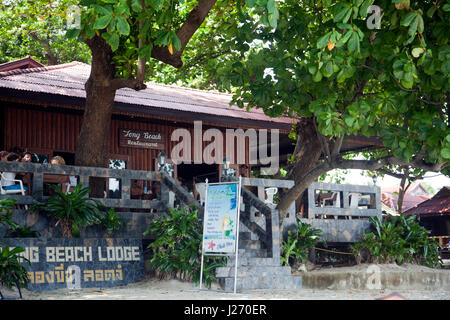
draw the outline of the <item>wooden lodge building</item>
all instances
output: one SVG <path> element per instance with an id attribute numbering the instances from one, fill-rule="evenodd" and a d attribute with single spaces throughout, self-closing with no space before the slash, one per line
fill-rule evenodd
<path id="1" fill-rule="evenodd" d="M 271 118 L 265 115 L 261 109 L 244 110 L 234 105 L 230 107 L 231 95 L 212 91 L 207 91 L 153 83 L 149 83 L 146 90 L 119 89 L 116 94 L 111 126 L 109 152 L 110 163 L 122 168 L 152 171 L 156 169 L 157 156 L 162 150 L 170 157 L 173 148 L 181 142 L 171 140 L 173 132 L 181 127 L 188 130 L 194 143 L 194 122 L 201 121 L 202 134 L 211 127 L 224 132 L 228 129 L 257 130 L 266 129 L 269 142 L 272 130 L 277 129 L 279 133 L 279 162 L 281 166 L 292 153 L 294 145 L 288 135 L 295 120 L 287 117 Z M 84 63 L 76 62 L 46 67 L 30 57 L 0 65 L 0 113 L 1 117 L 0 150 L 11 150 L 15 148 L 38 155 L 41 163 L 56 155 L 61 155 L 65 160 L 67 165 L 73 165 L 77 141 L 82 122 L 85 102 L 85 92 L 84 85 L 90 74 L 90 66 Z M 202 163 L 190 164 L 183 163 L 174 166 L 174 175 L 178 180 L 189 184 L 195 178 L 197 182 L 204 181 L 206 177 L 211 182 L 219 180 L 222 172 L 222 163 L 202 160 Z M 344 149 L 354 149 L 377 144 L 364 137 L 349 137 L 344 144 Z M 131 145 L 126 142 L 126 132 L 133 134 L 149 134 L 160 137 L 160 141 L 145 141 Z M 253 171 L 259 164 L 250 164 L 249 151 L 259 146 L 250 146 L 246 139 L 245 165 Z M 236 158 L 231 160 L 232 168 L 238 169 Z M 212 142 L 203 140 L 201 151 Z M 245 172 L 236 172 L 248 177 L 250 169 Z M 266 150 L 270 157 L 271 148 L 269 144 Z"/>
<path id="2" fill-rule="evenodd" d="M 112 120 L 110 135 L 109 155 L 110 160 L 118 160 L 121 168 L 152 171 L 156 169 L 157 155 L 163 150 L 170 157 L 173 148 L 180 142 L 170 140 L 175 129 L 184 128 L 189 131 L 194 144 L 194 121 L 200 121 L 202 135 L 208 128 L 215 128 L 225 133 L 226 129 L 253 129 L 257 130 L 266 129 L 269 140 L 272 129 L 279 129 L 279 154 L 284 160 L 293 149 L 292 141 L 287 137 L 294 120 L 287 118 L 271 118 L 265 115 L 261 109 L 248 112 L 236 106 L 230 106 L 231 95 L 216 92 L 191 89 L 154 83 L 149 83 L 146 89 L 138 92 L 130 89 L 117 90 Z M 0 150 L 20 149 L 38 155 L 40 162 L 49 161 L 54 155 L 61 155 L 69 166 L 74 163 L 75 150 L 82 122 L 85 102 L 85 92 L 84 85 L 90 74 L 90 66 L 84 63 L 76 62 L 46 67 L 29 57 L 16 61 L 0 65 L 0 111 L 1 117 Z M 204 181 L 206 177 L 211 182 L 217 181 L 221 175 L 221 164 L 200 164 L 181 164 L 173 166 L 175 177 L 182 181 L 190 182 L 196 176 L 197 182 Z M 142 134 L 139 143 L 127 144 L 126 133 L 132 134 Z M 160 137 L 158 143 L 142 138 L 145 133 Z M 249 167 L 249 142 L 247 138 L 245 149 L 245 164 Z M 204 141 L 201 151 L 212 142 Z"/>

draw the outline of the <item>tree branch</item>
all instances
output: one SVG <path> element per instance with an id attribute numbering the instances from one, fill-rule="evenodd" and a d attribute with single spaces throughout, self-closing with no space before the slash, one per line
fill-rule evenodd
<path id="1" fill-rule="evenodd" d="M 181 42 L 181 48 L 179 51 L 175 51 L 172 56 L 166 47 L 155 46 L 152 51 L 152 57 L 162 62 L 166 63 L 175 67 L 180 68 L 183 64 L 181 56 L 187 44 L 191 38 L 203 22 L 206 17 L 216 2 L 218 0 L 199 0 L 197 4 L 187 17 L 185 22 L 177 32 L 177 35 Z"/>
<path id="2" fill-rule="evenodd" d="M 137 91 L 142 90 L 147 88 L 147 86 L 141 81 L 137 79 L 122 79 L 116 78 L 111 81 L 111 87 L 113 90 L 117 90 L 123 88 L 129 88 L 133 89 Z"/>
<path id="3" fill-rule="evenodd" d="M 315 118 L 313 120 L 314 127 L 318 138 L 322 149 L 322 151 L 328 162 L 329 161 L 331 160 L 331 156 L 328 143 L 323 135 L 319 132 Z"/>
<path id="4" fill-rule="evenodd" d="M 373 170 L 378 170 L 387 165 L 410 166 L 416 167 L 426 171 L 439 172 L 446 167 L 450 166 L 450 163 L 438 163 L 430 164 L 426 163 L 421 159 L 415 159 L 409 163 L 405 162 L 404 161 L 393 156 L 389 156 L 375 160 L 356 160 L 338 159 L 333 162 L 333 166 L 338 169 L 350 169 Z"/>
<path id="5" fill-rule="evenodd" d="M 375 170 L 377 171 L 384 174 L 400 179 L 402 179 L 403 178 L 405 174 L 396 173 L 385 169 L 380 168 L 382 169 Z M 420 174 L 420 175 L 412 177 L 408 175 L 407 178 L 411 182 L 422 179 L 423 178 L 423 174 Z"/>
<path id="6" fill-rule="evenodd" d="M 57 60 L 55 56 L 53 54 L 50 47 L 50 43 L 48 35 L 47 36 L 47 41 L 40 39 L 36 33 L 37 32 L 31 31 L 30 30 L 29 34 L 32 39 L 36 41 L 42 46 L 43 46 L 46 52 L 46 54 L 49 66 L 50 65 L 56 65 L 58 61 Z"/>
<path id="7" fill-rule="evenodd" d="M 395 77 L 392 73 L 391 75 L 395 82 L 401 90 L 408 92 L 416 92 L 416 90 L 412 89 L 408 89 L 403 87 L 400 83 Z"/>
<path id="8" fill-rule="evenodd" d="M 331 151 L 331 156 L 333 157 L 337 156 L 340 152 L 343 143 L 344 137 L 344 135 L 340 135 L 336 140 L 333 146 L 332 153 Z"/>

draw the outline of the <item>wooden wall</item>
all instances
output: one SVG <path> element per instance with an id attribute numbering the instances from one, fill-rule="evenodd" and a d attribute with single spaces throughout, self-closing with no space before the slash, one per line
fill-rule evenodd
<path id="1" fill-rule="evenodd" d="M 36 153 L 47 153 L 51 156 L 53 152 L 66 152 L 75 153 L 76 145 L 82 122 L 82 111 L 56 109 L 37 107 L 32 107 L 9 103 L 0 103 L 3 119 L 1 123 L 1 150 L 8 150 L 17 147 Z M 139 148 L 119 147 L 119 128 L 123 128 L 161 132 L 165 138 L 165 152 L 170 158 L 171 150 L 179 141 L 170 141 L 172 132 L 178 128 L 185 128 L 189 130 L 193 141 L 194 137 L 194 131 L 193 124 L 169 121 L 148 119 L 128 119 L 114 114 L 111 126 L 109 151 L 110 157 L 127 158 L 129 169 L 144 170 L 154 170 L 155 160 L 160 150 Z M 203 142 L 203 148 L 211 142 Z M 203 131 L 209 128 L 203 125 Z M 245 161 L 248 163 L 248 153 Z M 246 147 L 248 151 L 248 142 Z"/>

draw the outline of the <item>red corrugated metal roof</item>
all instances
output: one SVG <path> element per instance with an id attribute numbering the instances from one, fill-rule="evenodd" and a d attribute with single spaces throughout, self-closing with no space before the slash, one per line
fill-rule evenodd
<path id="1" fill-rule="evenodd" d="M 28 56 L 21 59 L 13 61 L 0 64 L 0 72 L 4 72 L 16 69 L 36 68 L 41 67 L 45 67 L 45 65 L 34 59 L 30 56 Z"/>
<path id="2" fill-rule="evenodd" d="M 434 197 L 421 203 L 407 211 L 403 214 L 410 215 L 435 214 L 450 214 L 450 198 L 449 194 L 450 188 L 448 187 L 443 187 Z"/>
<path id="3" fill-rule="evenodd" d="M 275 124 L 293 124 L 295 120 L 287 117 L 273 118 L 267 117 L 261 109 L 253 109 L 249 112 L 234 105 L 229 105 L 232 95 L 211 91 L 206 91 L 149 82 L 145 90 L 137 91 L 126 88 L 116 91 L 115 101 L 126 104 L 137 105 L 148 108 L 162 108 L 177 111 L 190 112 L 250 120 L 269 122 Z M 67 64 L 38 68 L 0 72 L 0 87 L 28 91 L 82 98 L 86 97 L 84 85 L 90 74 L 90 66 L 80 62 L 72 62 Z"/>

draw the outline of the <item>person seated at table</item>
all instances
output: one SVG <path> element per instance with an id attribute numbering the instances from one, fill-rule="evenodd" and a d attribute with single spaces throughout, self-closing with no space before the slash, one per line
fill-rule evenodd
<path id="1" fill-rule="evenodd" d="M 7 156 L 8 156 L 10 152 L 6 151 L 1 151 L 0 155 L 1 161 L 7 161 Z"/>
<path id="2" fill-rule="evenodd" d="M 31 188 L 31 174 L 29 173 L 18 173 L 16 177 L 21 180 L 22 180 L 24 184 L 28 187 L 29 191 Z M 26 151 L 27 152 L 23 152 L 22 155 L 20 162 L 22 162 L 31 163 L 32 157 L 31 158 L 32 154 L 30 152 Z"/>
<path id="3" fill-rule="evenodd" d="M 67 182 L 61 185 L 61 190 L 65 193 L 72 191 L 76 186 L 77 184 L 77 178 L 74 176 L 69 176 L 69 182 Z M 51 160 L 50 164 L 63 165 L 65 165 L 66 164 L 64 158 L 60 156 L 54 156 Z"/>
<path id="4" fill-rule="evenodd" d="M 21 188 L 20 184 L 19 184 L 14 181 L 13 181 L 16 177 L 16 173 L 14 172 L 3 172 L 2 174 L 1 181 L 1 185 L 4 190 L 20 190 Z M 10 153 L 7 157 L 6 161 L 15 162 L 19 162 L 20 157 L 18 154 L 14 153 Z M 24 191 L 26 191 L 29 189 L 26 187 L 24 187 Z"/>
<path id="5" fill-rule="evenodd" d="M 23 153 L 22 154 L 21 162 L 24 162 L 31 163 L 32 158 L 32 154 L 29 152 L 27 151 Z"/>

